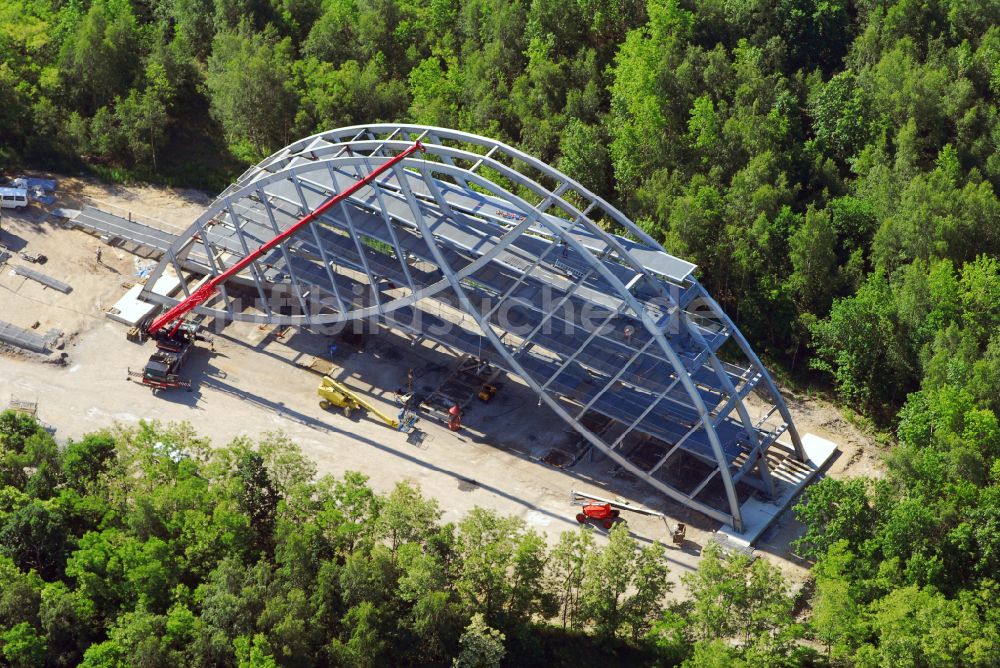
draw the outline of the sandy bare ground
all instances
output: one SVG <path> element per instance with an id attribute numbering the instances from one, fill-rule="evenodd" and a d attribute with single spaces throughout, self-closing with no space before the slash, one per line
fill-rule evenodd
<path id="1" fill-rule="evenodd" d="M 159 187 L 142 184 L 125 186 L 104 183 L 90 177 L 69 177 L 57 175 L 45 175 L 59 180 L 58 207 L 79 208 L 87 204 L 126 218 L 130 212 L 134 219 L 152 224 L 162 229 L 179 232 L 195 219 L 213 199 L 211 195 L 197 190 Z"/>
<path id="2" fill-rule="evenodd" d="M 567 503 L 571 488 L 598 492 L 603 470 L 600 463 L 585 468 L 594 480 L 540 463 L 530 454 L 568 437 L 563 429 L 552 427 L 552 417 L 513 384 L 487 409 L 469 419 L 469 429 L 457 435 L 431 420 L 421 420 L 424 442 L 416 444 L 372 419 L 346 417 L 319 409 L 315 394 L 318 377 L 295 366 L 314 342 L 299 334 L 280 341 L 269 331 L 242 322 L 230 326 L 215 341 L 215 352 L 198 352 L 190 363 L 189 374 L 197 379 L 195 391 L 152 395 L 148 389 L 126 381 L 126 369 L 142 367 L 151 349 L 125 341 L 125 327 L 106 318 L 103 313 L 134 283 L 141 260 L 78 230 L 67 229 L 37 207 L 15 215 L 5 210 L 3 244 L 48 256 L 48 264 L 35 268 L 74 286 L 67 296 L 0 268 L 0 319 L 43 332 L 53 327 L 64 331 L 64 366 L 10 351 L 0 354 L 0 408 L 9 397 L 39 401 L 39 418 L 57 427 L 60 441 L 117 423 L 134 424 L 140 420 L 185 421 L 221 445 L 238 436 L 280 430 L 293 439 L 316 464 L 320 473 L 365 472 L 377 490 L 386 491 L 401 479 L 414 482 L 442 505 L 445 521 L 457 521 L 475 505 L 519 516 L 554 541 L 562 530 L 575 528 L 575 508 Z M 85 179 L 60 177 L 59 207 L 80 208 L 86 203 L 178 232 L 194 219 L 212 198 L 202 193 L 161 188 L 109 186 Z M 801 433 L 811 432 L 836 442 L 842 450 L 828 472 L 834 476 L 879 475 L 882 457 L 872 439 L 842 418 L 837 408 L 817 399 L 792 400 L 792 411 Z M 401 360 L 391 343 L 377 340 L 374 346 L 343 361 L 342 378 L 382 401 L 390 414 L 392 390 L 403 384 L 407 366 L 421 365 L 421 359 Z M 667 546 L 673 580 L 697 565 L 699 553 L 718 525 L 668 505 L 641 487 L 621 483 L 605 491 L 673 514 L 672 518 L 689 523 L 688 540 L 682 547 Z M 806 567 L 790 553 L 789 542 L 801 530 L 788 513 L 762 537 L 758 550 L 779 565 L 795 586 L 806 578 Z M 632 533 L 642 540 L 670 542 L 662 519 L 634 516 L 627 519 Z M 101 264 L 96 263 L 96 248 L 103 247 Z"/>

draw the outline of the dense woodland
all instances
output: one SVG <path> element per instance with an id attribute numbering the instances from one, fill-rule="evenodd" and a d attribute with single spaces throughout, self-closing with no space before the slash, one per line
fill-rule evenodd
<path id="1" fill-rule="evenodd" d="M 4 666 L 169 667 L 182 666 L 457 666 L 461 667 L 583 665 L 674 665 L 690 656 L 727 657 L 739 653 L 754 665 L 777 665 L 818 654 L 797 644 L 805 629 L 792 621 L 793 604 L 779 571 L 767 562 L 742 555 L 727 557 L 709 546 L 697 572 L 685 574 L 683 602 L 665 610 L 661 599 L 670 590 L 665 547 L 658 543 L 639 546 L 622 523 L 612 530 L 606 545 L 598 547 L 590 529 L 565 532 L 553 549 L 521 520 L 477 508 L 456 524 L 442 524 L 439 505 L 405 482 L 383 496 L 372 492 L 361 473 L 315 479 L 315 467 L 279 434 L 213 449 L 187 426 L 142 425 L 134 429 L 96 433 L 61 447 L 29 417 L 0 413 L 0 657 Z M 734 605 L 750 614 L 732 616 Z"/>
<path id="2" fill-rule="evenodd" d="M 396 538 L 380 514 L 393 497 L 376 500 L 358 479 L 291 485 L 277 462 L 242 463 L 247 444 L 233 449 L 228 473 L 210 458 L 166 459 L 138 436 L 116 436 L 102 456 L 86 455 L 88 473 L 72 473 L 74 446 L 59 452 L 42 436 L 4 437 L 0 549 L 7 556 L 0 605 L 3 653 L 62 664 L 77 661 L 90 643 L 90 665 L 113 663 L 147 646 L 150 663 L 181 651 L 246 665 L 381 662 L 393 651 L 416 663 L 499 649 L 499 635 L 511 666 L 581 654 L 698 665 L 826 662 L 872 666 L 1000 665 L 1000 426 L 1000 106 L 1000 3 L 995 0 L 373 0 L 0 0 L 0 164 L 92 170 L 109 178 L 140 178 L 219 190 L 248 164 L 301 135 L 348 124 L 401 119 L 474 131 L 508 141 L 557 166 L 618 205 L 673 252 L 699 264 L 699 276 L 778 372 L 799 388 L 834 388 L 844 405 L 887 432 L 887 475 L 880 480 L 821 481 L 797 508 L 808 529 L 798 550 L 816 563 L 811 612 L 803 627 L 787 622 L 783 591 L 759 606 L 712 579 L 742 564 L 707 558 L 706 586 L 732 608 L 717 617 L 692 589 L 688 604 L 638 619 L 642 602 L 611 606 L 618 622 L 607 621 L 586 572 L 549 581 L 558 560 L 502 518 L 475 515 L 457 527 L 427 526 Z M 499 603 L 461 564 L 486 535 L 507 537 L 495 558 L 508 572 Z M 627 559 L 604 549 L 599 560 L 624 559 L 640 582 L 659 557 L 647 550 Z M 261 532 L 249 490 L 260 488 L 274 532 Z M 764 626 L 726 627 L 732 618 L 765 619 Z M 54 563 L 33 532 L 60 545 Z M 356 493 L 370 500 L 369 510 L 343 510 L 354 501 Z M 313 551 L 302 567 L 285 550 Z"/>

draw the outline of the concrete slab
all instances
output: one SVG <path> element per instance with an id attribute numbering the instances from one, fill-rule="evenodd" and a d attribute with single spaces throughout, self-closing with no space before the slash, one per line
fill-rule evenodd
<path id="1" fill-rule="evenodd" d="M 836 444 L 813 434 L 808 433 L 803 436 L 802 441 L 807 459 L 805 463 L 807 471 L 793 484 L 778 484 L 779 495 L 774 500 L 764 501 L 752 496 L 741 507 L 744 528 L 743 532 L 737 532 L 732 525 L 724 525 L 718 532 L 722 543 L 742 547 L 750 547 L 785 510 L 805 487 L 826 464 L 837 450 Z"/>
<path id="2" fill-rule="evenodd" d="M 16 274 L 28 278 L 65 294 L 72 292 L 72 286 L 64 282 L 47 275 L 24 266 L 14 266 L 12 271 Z"/>
<path id="3" fill-rule="evenodd" d="M 108 318 L 133 328 L 139 322 L 149 316 L 156 306 L 138 298 L 144 286 L 137 284 L 131 288 L 110 308 L 105 312 Z"/>
<path id="4" fill-rule="evenodd" d="M 152 293 L 159 295 L 171 297 L 179 291 L 181 286 L 181 281 L 173 267 L 166 267 L 158 280 L 154 284 L 151 290 Z"/>
<path id="5" fill-rule="evenodd" d="M 147 318 L 160 305 L 142 300 L 140 296 L 144 286 L 140 284 L 136 284 L 125 293 L 106 313 L 107 317 L 133 328 Z M 151 291 L 155 294 L 169 297 L 174 295 L 180 288 L 180 280 L 173 268 L 169 266 L 156 282 Z"/>
<path id="6" fill-rule="evenodd" d="M 48 343 L 46 339 L 34 333 L 4 321 L 0 321 L 0 343 L 4 343 L 38 353 L 48 353 Z"/>

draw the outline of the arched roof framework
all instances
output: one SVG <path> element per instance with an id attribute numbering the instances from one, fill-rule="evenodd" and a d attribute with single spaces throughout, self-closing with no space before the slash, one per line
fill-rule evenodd
<path id="1" fill-rule="evenodd" d="M 493 362 L 522 379 L 550 408 L 600 452 L 663 494 L 740 529 L 742 524 L 736 485 L 740 480 L 772 495 L 775 489 L 767 467 L 767 451 L 787 429 L 797 458 L 804 460 L 801 444 L 787 409 L 773 381 L 737 328 L 693 276 L 694 265 L 673 257 L 619 211 L 565 175 L 510 146 L 482 137 L 448 129 L 394 124 L 347 127 L 298 140 L 244 173 L 177 239 L 147 282 L 151 286 L 167 266 L 213 276 L 419 139 L 426 151 L 402 162 L 236 276 L 242 294 L 257 294 L 257 310 L 244 310 L 224 286 L 216 300 L 196 311 L 219 319 L 313 326 L 370 318 Z M 693 456 L 710 470 L 693 487 L 665 474 L 680 451 Z M 773 403 L 766 420 L 753 421 L 744 399 L 757 388 Z M 612 426 L 596 431 L 586 425 L 589 412 L 610 418 Z M 722 504 L 701 497 L 711 483 L 721 483 Z M 722 360 L 718 349 L 731 339 L 735 353 Z M 275 306 L 275 290 L 289 295 L 285 303 Z M 177 302 L 148 293 L 148 297 L 168 304 Z M 633 456 L 642 448 L 648 460 Z"/>

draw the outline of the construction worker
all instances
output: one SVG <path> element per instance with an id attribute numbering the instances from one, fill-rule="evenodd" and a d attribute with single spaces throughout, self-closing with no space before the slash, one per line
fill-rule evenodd
<path id="1" fill-rule="evenodd" d="M 449 429 L 455 432 L 459 431 L 461 427 L 461 408 L 456 404 L 449 409 L 450 418 L 448 424 Z"/>
<path id="2" fill-rule="evenodd" d="M 102 265 L 102 249 L 99 245 L 96 249 L 96 263 L 100 265 L 101 263 Z"/>

